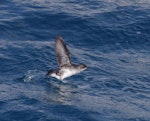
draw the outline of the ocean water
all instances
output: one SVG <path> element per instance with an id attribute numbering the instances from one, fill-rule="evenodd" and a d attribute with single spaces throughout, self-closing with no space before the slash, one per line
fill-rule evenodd
<path id="1" fill-rule="evenodd" d="M 22 0 L 0 0 L 0 121 L 150 121 L 150 0 L 85 0 L 84 1 L 78 0 Z M 54 48 L 54 40 L 60 34 L 64 39 L 71 53 L 73 63 L 85 63 L 89 68 L 85 71 L 81 73 L 65 79 L 65 83 L 54 78 L 45 76 L 49 69 L 57 68 L 57 63 Z"/>

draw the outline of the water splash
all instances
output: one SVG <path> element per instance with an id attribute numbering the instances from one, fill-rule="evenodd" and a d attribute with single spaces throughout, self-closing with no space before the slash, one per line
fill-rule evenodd
<path id="1" fill-rule="evenodd" d="M 41 71 L 37 70 L 28 70 L 26 74 L 25 73 L 24 82 L 29 82 L 39 80 L 39 78 L 44 77 L 42 76 L 46 74 L 45 73 Z"/>

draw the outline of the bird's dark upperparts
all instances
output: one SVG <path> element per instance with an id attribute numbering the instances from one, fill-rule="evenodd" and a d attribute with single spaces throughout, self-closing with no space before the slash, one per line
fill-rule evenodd
<path id="1" fill-rule="evenodd" d="M 62 37 L 60 36 L 56 38 L 55 43 L 55 50 L 58 63 L 59 68 L 56 70 L 49 70 L 47 74 L 60 80 L 62 80 L 73 75 L 81 72 L 82 71 L 86 70 L 87 68 L 88 67 L 84 64 L 72 64 L 71 60 L 70 53 Z"/>

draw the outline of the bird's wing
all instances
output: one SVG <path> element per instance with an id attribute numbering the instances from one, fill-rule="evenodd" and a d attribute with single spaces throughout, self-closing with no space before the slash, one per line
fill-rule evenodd
<path id="1" fill-rule="evenodd" d="M 55 42 L 55 49 L 58 63 L 59 67 L 60 68 L 65 65 L 71 65 L 71 59 L 69 50 L 67 48 L 67 46 L 66 46 L 64 41 L 62 37 L 61 36 L 57 37 L 57 38 Z"/>

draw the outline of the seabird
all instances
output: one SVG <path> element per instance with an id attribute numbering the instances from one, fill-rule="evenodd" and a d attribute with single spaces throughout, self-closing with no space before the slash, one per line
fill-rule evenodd
<path id="1" fill-rule="evenodd" d="M 59 68 L 56 70 L 49 70 L 47 74 L 60 80 L 62 80 L 66 78 L 81 72 L 82 71 L 86 70 L 87 68 L 88 67 L 84 64 L 80 64 L 76 65 L 77 64 L 72 64 L 69 50 L 68 50 L 66 45 L 62 37 L 60 36 L 58 36 L 55 41 L 55 50 L 58 64 Z"/>

